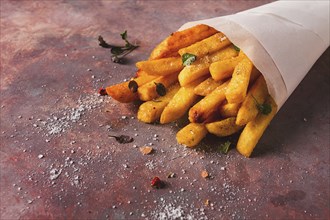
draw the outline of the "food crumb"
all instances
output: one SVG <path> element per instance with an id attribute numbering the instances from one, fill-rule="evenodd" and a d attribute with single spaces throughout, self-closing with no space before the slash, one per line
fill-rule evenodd
<path id="1" fill-rule="evenodd" d="M 201 172 L 201 176 L 204 178 L 209 178 L 210 177 L 208 172 L 205 170 L 204 170 Z"/>
<path id="2" fill-rule="evenodd" d="M 140 147 L 140 152 L 144 155 L 148 155 L 152 153 L 153 152 L 153 148 L 148 146 L 143 146 L 145 147 Z"/>

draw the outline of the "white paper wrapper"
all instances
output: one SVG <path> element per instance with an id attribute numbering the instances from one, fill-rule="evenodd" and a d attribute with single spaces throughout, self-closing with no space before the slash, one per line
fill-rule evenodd
<path id="1" fill-rule="evenodd" d="M 264 75 L 270 93 L 280 108 L 302 80 L 317 60 L 329 46 L 329 1 L 278 1 L 232 15 L 191 22 L 184 24 L 180 30 L 188 28 L 198 24 L 205 24 L 213 27 L 222 32 L 251 59 L 255 66 Z"/>

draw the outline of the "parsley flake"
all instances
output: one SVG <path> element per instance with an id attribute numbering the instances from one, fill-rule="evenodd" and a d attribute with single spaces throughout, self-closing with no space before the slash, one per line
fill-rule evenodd
<path id="1" fill-rule="evenodd" d="M 272 108 L 270 104 L 266 103 L 260 104 L 252 94 L 252 96 L 253 98 L 256 103 L 256 106 L 259 112 L 265 115 L 267 115 L 272 112 Z"/>
<path id="2" fill-rule="evenodd" d="M 226 154 L 228 153 L 230 145 L 231 145 L 231 142 L 230 141 L 226 141 L 226 142 L 220 145 L 219 150 L 221 153 Z"/>

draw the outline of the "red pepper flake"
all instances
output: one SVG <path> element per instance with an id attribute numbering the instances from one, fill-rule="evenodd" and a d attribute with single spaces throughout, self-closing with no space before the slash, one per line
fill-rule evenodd
<path id="1" fill-rule="evenodd" d="M 161 181 L 159 177 L 154 177 L 151 182 L 151 186 L 157 189 L 163 188 L 165 187 L 165 183 L 162 181 Z"/>
<path id="2" fill-rule="evenodd" d="M 98 92 L 101 96 L 105 96 L 108 95 L 105 88 L 100 88 Z"/>

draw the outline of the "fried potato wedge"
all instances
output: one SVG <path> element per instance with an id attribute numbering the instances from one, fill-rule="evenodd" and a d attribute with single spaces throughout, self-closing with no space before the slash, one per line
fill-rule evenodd
<path id="1" fill-rule="evenodd" d="M 192 107 L 190 108 L 189 113 L 189 120 L 190 122 L 201 123 L 208 119 L 215 111 L 217 111 L 218 107 L 225 99 L 225 94 L 229 81 L 227 81 L 218 87 L 214 90 L 208 95 L 206 96 Z"/>
<path id="2" fill-rule="evenodd" d="M 231 78 L 230 82 L 226 91 L 226 98 L 229 104 L 230 103 L 241 103 L 244 99 L 246 95 L 251 73 L 253 66 L 252 62 L 246 57 L 241 61 L 239 62 L 235 68 Z"/>
<path id="3" fill-rule="evenodd" d="M 236 147 L 239 153 L 240 153 L 246 157 L 250 157 L 253 150 L 257 144 L 266 129 L 275 115 L 277 111 L 277 106 L 274 100 L 269 96 L 268 97 L 266 103 L 267 103 L 271 106 L 272 110 L 268 115 L 265 115 L 261 113 L 258 114 L 256 118 L 248 123 L 244 128 L 240 136 Z"/>
<path id="4" fill-rule="evenodd" d="M 205 39 L 195 43 L 190 46 L 183 48 L 178 51 L 181 56 L 186 53 L 192 54 L 196 56 L 199 58 L 212 53 L 226 47 L 227 46 L 231 44 L 231 43 L 227 37 L 222 33 L 217 33 Z"/>
<path id="5" fill-rule="evenodd" d="M 250 121 L 251 121 L 258 115 L 259 111 L 257 107 L 257 103 L 263 104 L 266 99 L 268 95 L 268 92 L 266 83 L 263 76 L 262 75 L 258 77 L 258 78 L 249 91 L 240 108 L 237 114 L 236 124 L 241 126 L 246 124 Z"/>
<path id="6" fill-rule="evenodd" d="M 219 112 L 220 114 L 223 118 L 236 117 L 240 108 L 241 104 L 242 103 L 230 103 L 226 102 L 222 104 L 219 108 Z"/>
<path id="7" fill-rule="evenodd" d="M 181 86 L 184 86 L 193 81 L 199 78 L 208 74 L 209 74 L 209 67 L 211 63 L 217 61 L 237 56 L 238 54 L 233 47 L 229 47 L 222 49 L 204 57 L 196 61 L 192 64 L 183 68 L 180 73 L 178 78 Z"/>
<path id="8" fill-rule="evenodd" d="M 117 84 L 107 87 L 106 86 L 106 91 L 109 96 L 118 101 L 124 103 L 132 102 L 139 99 L 138 93 L 135 92 L 135 93 L 130 90 L 128 86 L 129 82 L 125 82 Z M 141 86 L 151 81 L 156 78 L 156 76 L 144 75 L 142 77 L 142 75 L 132 79 L 133 80 L 137 83 L 138 86 Z"/>
<path id="9" fill-rule="evenodd" d="M 180 88 L 179 83 L 169 87 L 167 94 L 165 96 L 159 97 L 157 99 L 145 102 L 141 104 L 138 110 L 137 116 L 138 120 L 139 120 L 146 123 L 152 123 L 158 120 L 160 117 L 164 109 L 170 101 Z"/>
<path id="10" fill-rule="evenodd" d="M 183 69 L 182 61 L 181 57 L 169 57 L 167 58 L 163 58 L 155 60 L 150 60 L 137 62 L 136 65 L 137 68 L 145 72 L 149 75 L 163 76 L 172 74 L 177 72 Z"/>
<path id="11" fill-rule="evenodd" d="M 151 53 L 149 60 L 159 59 L 161 58 L 175 56 L 179 56 L 178 51 L 178 50 L 182 48 L 187 47 L 195 43 L 211 36 L 218 32 L 218 31 L 211 27 L 203 24 L 200 24 L 184 30 L 175 32 L 173 33 L 154 48 L 154 49 Z"/>
<path id="12" fill-rule="evenodd" d="M 222 81 L 216 81 L 211 77 L 208 78 L 199 84 L 194 88 L 194 92 L 196 95 L 205 96 L 211 93 L 212 91 L 223 83 Z"/>
<path id="13" fill-rule="evenodd" d="M 191 83 L 184 87 L 181 87 L 178 92 L 177 92 L 169 103 L 165 108 L 161 115 L 160 119 L 160 123 L 162 124 L 169 123 L 178 119 L 182 117 L 193 104 L 197 101 L 198 97 L 194 92 L 194 88 L 202 81 L 205 79 L 201 78 Z"/>
<path id="14" fill-rule="evenodd" d="M 188 147 L 194 147 L 199 144 L 202 139 L 206 136 L 208 132 L 204 124 L 192 123 L 190 123 L 183 128 L 176 134 L 176 138 L 178 143 L 184 145 Z"/>
<path id="15" fill-rule="evenodd" d="M 209 133 L 213 134 L 220 137 L 223 137 L 231 135 L 237 132 L 243 128 L 243 126 L 240 126 L 236 125 L 235 120 L 236 122 L 236 117 L 231 117 L 222 120 L 209 123 L 205 124 L 206 127 Z"/>
<path id="16" fill-rule="evenodd" d="M 178 73 L 173 73 L 175 74 L 165 75 L 167 76 L 162 76 L 155 78 L 151 81 L 145 84 L 138 88 L 138 91 L 137 91 L 139 99 L 143 101 L 148 101 L 153 99 L 159 96 L 156 90 L 156 84 L 159 83 L 163 84 L 165 88 L 169 88 L 168 87 L 178 81 L 177 80 Z"/>

